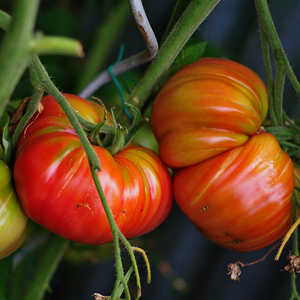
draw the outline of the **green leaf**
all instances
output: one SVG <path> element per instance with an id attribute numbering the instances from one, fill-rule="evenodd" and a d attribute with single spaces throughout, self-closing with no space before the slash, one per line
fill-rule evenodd
<path id="1" fill-rule="evenodd" d="M 194 44 L 185 46 L 181 51 L 177 57 L 174 61 L 174 64 L 184 65 L 186 64 L 190 64 L 197 61 L 201 57 L 202 57 L 205 51 L 207 44 L 206 40 L 205 42 L 201 42 Z"/>
<path id="2" fill-rule="evenodd" d="M 201 42 L 194 44 L 186 45 L 180 52 L 174 61 L 170 68 L 171 73 L 175 73 L 178 70 L 185 65 L 190 64 L 199 60 L 203 55 L 205 51 L 207 44 L 206 40 L 205 42 Z"/>

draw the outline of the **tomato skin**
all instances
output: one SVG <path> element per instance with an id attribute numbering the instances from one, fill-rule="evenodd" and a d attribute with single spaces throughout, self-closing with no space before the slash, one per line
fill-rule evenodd
<path id="1" fill-rule="evenodd" d="M 13 186 L 12 177 L 12 173 L 9 168 L 3 160 L 0 160 L 0 242 L 0 259 L 1 259 L 11 254 L 19 248 L 23 243 L 26 239 L 28 235 L 28 218 L 24 212 L 19 201 L 15 190 Z M 1 154 L 3 153 L 2 148 L 0 146 Z"/>
<path id="2" fill-rule="evenodd" d="M 71 124 L 54 99 L 47 95 L 41 102 L 45 108 L 40 114 L 33 117 L 24 131 L 19 142 L 14 170 L 14 175 L 17 191 L 24 210 L 32 220 L 49 230 L 65 238 L 76 242 L 90 244 L 104 244 L 112 241 L 111 230 L 100 198 L 94 184 L 85 152 Z M 170 175 L 167 169 L 156 154 L 152 151 L 132 143 L 113 157 L 106 149 L 94 145 L 93 147 L 99 158 L 101 166 L 101 170 L 98 174 L 101 185 L 115 220 L 122 233 L 128 238 L 144 234 L 155 228 L 166 218 L 170 211 L 172 203 L 172 192 Z M 103 120 L 103 114 L 99 116 L 100 104 L 95 111 L 88 101 L 73 95 L 65 94 L 66 98 L 74 108 L 74 103 L 79 114 L 96 124 Z"/>
<path id="3" fill-rule="evenodd" d="M 256 250 L 267 246 L 274 242 L 284 235 L 293 222 L 294 210 L 293 192 L 295 183 L 293 164 L 287 153 L 281 149 L 275 137 L 270 134 L 262 132 L 251 137 L 245 145 L 231 150 L 198 164 L 175 172 L 173 188 L 174 197 L 181 209 L 201 234 L 213 242 L 227 249 L 244 252 Z"/>
<path id="4" fill-rule="evenodd" d="M 163 161 L 171 168 L 179 168 L 195 164 L 236 147 L 242 146 L 250 137 L 258 131 L 268 112 L 268 104 L 267 91 L 263 82 L 253 71 L 238 63 L 226 59 L 208 58 L 203 58 L 198 61 L 182 68 L 165 84 L 158 94 L 154 102 L 151 117 L 151 123 L 154 134 L 159 143 L 159 154 Z"/>

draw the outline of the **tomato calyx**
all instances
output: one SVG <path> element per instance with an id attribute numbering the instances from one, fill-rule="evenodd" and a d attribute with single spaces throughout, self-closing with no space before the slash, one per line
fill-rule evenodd
<path id="1" fill-rule="evenodd" d="M 138 108 L 133 105 L 127 103 L 126 105 L 131 111 L 133 115 L 133 119 L 132 123 L 129 128 L 127 128 L 118 123 L 116 120 L 113 109 L 111 111 L 113 121 L 113 125 L 108 125 L 106 119 L 107 114 L 106 112 L 103 121 L 97 124 L 89 134 L 89 138 L 91 143 L 107 149 L 113 157 L 115 155 L 128 145 L 140 128 L 144 126 L 148 121 L 149 119 L 143 118 Z"/>

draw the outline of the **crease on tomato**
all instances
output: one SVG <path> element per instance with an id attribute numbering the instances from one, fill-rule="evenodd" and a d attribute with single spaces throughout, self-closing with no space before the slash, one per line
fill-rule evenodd
<path id="1" fill-rule="evenodd" d="M 71 168 L 66 175 L 64 179 L 65 181 L 64 185 L 61 188 L 58 193 L 56 197 L 56 199 L 58 199 L 63 191 L 70 182 L 80 167 L 84 158 L 86 157 L 85 153 L 83 152 L 79 158 L 76 157 L 75 163 L 73 163 Z M 71 164 L 71 161 L 70 162 Z"/>
<path id="2" fill-rule="evenodd" d="M 234 161 L 238 156 L 242 150 L 242 147 L 240 147 L 230 150 L 228 157 L 223 161 L 219 169 L 216 173 L 210 180 L 210 181 L 206 186 L 191 203 L 190 206 L 192 206 L 196 204 L 202 197 L 212 184 L 214 184 L 218 177 L 222 175 Z"/>

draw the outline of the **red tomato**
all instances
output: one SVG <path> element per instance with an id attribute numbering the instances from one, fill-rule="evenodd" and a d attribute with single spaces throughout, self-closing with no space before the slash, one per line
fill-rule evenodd
<path id="1" fill-rule="evenodd" d="M 265 247 L 274 242 L 284 235 L 289 228 L 293 221 L 294 211 L 293 191 L 294 187 L 294 171 L 293 164 L 287 153 L 281 149 L 275 137 L 267 133 L 260 133 L 250 138 L 246 144 L 231 150 L 195 165 L 175 172 L 173 190 L 175 199 L 182 210 L 201 234 L 213 242 L 227 249 L 238 251 L 252 251 Z"/>
<path id="2" fill-rule="evenodd" d="M 112 236 L 109 224 L 91 175 L 89 164 L 84 150 L 70 122 L 56 101 L 51 96 L 45 96 L 41 102 L 44 108 L 40 113 L 35 115 L 28 124 L 19 141 L 14 170 L 14 176 L 17 192 L 25 212 L 31 219 L 47 229 L 65 238 L 79 243 L 96 244 L 104 244 L 112 241 Z M 144 234 L 155 228 L 167 217 L 172 205 L 172 195 L 170 174 L 155 152 L 132 143 L 113 157 L 105 148 L 94 145 L 93 147 L 99 158 L 101 166 L 101 170 L 98 175 L 103 190 L 117 224 L 122 233 L 128 238 Z M 104 113 L 101 106 L 70 94 L 64 95 L 81 116 L 96 124 L 102 121 Z"/>
<path id="3" fill-rule="evenodd" d="M 266 88 L 263 82 L 253 71 L 238 63 L 226 59 L 204 58 L 181 69 L 165 84 L 158 94 L 154 102 L 151 118 L 151 123 L 154 134 L 159 143 L 159 153 L 163 161 L 172 168 L 179 168 L 195 164 L 231 149 L 243 145 L 260 127 L 268 112 L 268 101 Z"/>

